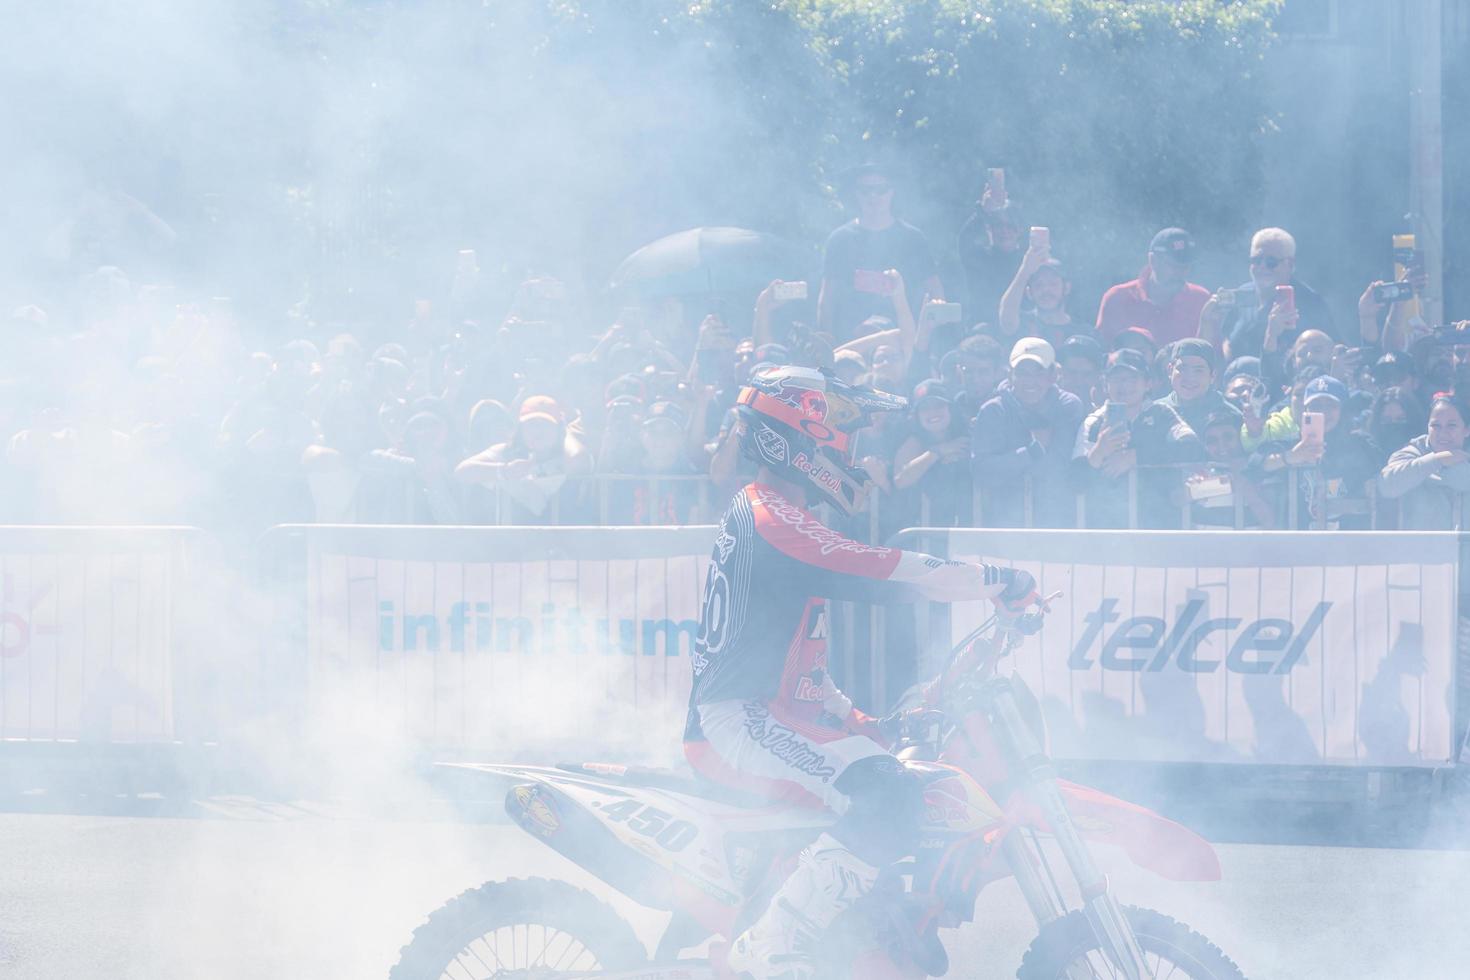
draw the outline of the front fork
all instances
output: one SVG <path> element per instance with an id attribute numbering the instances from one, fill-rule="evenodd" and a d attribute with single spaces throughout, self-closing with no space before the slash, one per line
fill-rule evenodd
<path id="1" fill-rule="evenodd" d="M 1144 980 L 1151 976 L 1132 930 L 1118 903 L 1109 891 L 1106 876 L 1098 869 L 1063 800 L 1052 763 L 1019 712 L 1009 680 L 999 678 L 989 683 L 989 698 L 993 727 L 1014 770 L 1024 774 L 1025 788 L 1046 819 L 1059 848 L 1078 883 L 1084 909 L 1106 955 L 1128 980 Z M 1063 914 L 1052 890 L 1041 880 L 1039 861 L 1015 832 L 1006 839 L 1007 856 L 1041 926 Z"/>

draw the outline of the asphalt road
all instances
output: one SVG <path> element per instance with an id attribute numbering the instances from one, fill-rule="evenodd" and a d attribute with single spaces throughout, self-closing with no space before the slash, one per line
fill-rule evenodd
<path id="1" fill-rule="evenodd" d="M 388 820 L 320 806 L 267 804 L 244 799 L 216 799 L 195 806 L 189 818 L 0 813 L 0 975 L 9 978 L 146 978 L 150 980 L 292 978 L 382 978 L 415 926 L 443 900 L 488 878 L 561 874 L 598 889 L 564 860 L 509 826 L 423 818 Z M 1125 901 L 1158 908 L 1191 923 L 1231 953 L 1251 977 L 1462 978 L 1470 974 L 1470 931 L 1463 926 L 1470 901 L 1470 852 L 1247 845 L 1223 845 L 1224 881 L 1206 886 L 1167 884 L 1103 856 Z M 1012 885 L 1004 882 L 981 896 L 975 924 L 946 937 L 956 977 L 1012 977 L 1032 930 Z M 662 920 L 620 903 L 650 946 Z"/>

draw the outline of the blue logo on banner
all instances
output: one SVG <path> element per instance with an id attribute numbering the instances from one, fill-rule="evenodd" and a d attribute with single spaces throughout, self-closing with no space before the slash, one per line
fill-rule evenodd
<path id="1" fill-rule="evenodd" d="M 1211 673 L 1224 666 L 1226 670 L 1241 674 L 1289 673 L 1302 656 L 1311 638 L 1317 633 L 1333 602 L 1319 602 L 1299 629 L 1290 619 L 1264 618 L 1248 622 L 1239 617 L 1208 618 L 1198 622 L 1207 600 L 1193 597 L 1180 610 L 1173 624 L 1161 617 L 1139 616 L 1120 621 L 1119 599 L 1104 598 L 1096 609 L 1082 617 L 1085 627 L 1068 660 L 1070 670 L 1090 670 L 1096 662 L 1108 671 L 1164 671 L 1172 661 L 1184 672 Z M 1203 659 L 1198 648 L 1214 633 L 1232 633 L 1236 636 L 1225 659 Z M 1098 642 L 1102 644 L 1096 660 L 1091 657 Z"/>

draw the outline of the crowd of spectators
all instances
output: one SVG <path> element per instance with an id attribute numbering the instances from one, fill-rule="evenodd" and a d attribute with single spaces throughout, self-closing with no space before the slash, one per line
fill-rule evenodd
<path id="1" fill-rule="evenodd" d="M 1045 227 L 1023 227 L 996 171 L 956 244 L 964 283 L 944 282 L 930 242 L 893 212 L 895 186 L 881 167 L 860 167 L 847 181 L 855 217 L 828 238 L 820 283 L 770 282 L 746 316 L 667 301 L 625 307 L 605 330 L 584 330 L 567 286 L 548 275 L 528 278 L 500 310 L 487 309 L 473 253 L 465 251 L 446 299 L 420 301 L 393 336 L 287 316 L 280 344 L 258 345 L 224 301 L 195 304 L 108 265 L 86 276 L 65 308 L 22 307 L 10 317 L 0 392 L 0 424 L 7 439 L 0 475 L 0 523 L 171 523 L 201 526 L 245 540 L 278 523 L 661 524 L 716 520 L 729 493 L 750 471 L 731 436 L 734 400 L 744 379 L 769 364 L 803 364 L 911 397 L 908 416 L 884 418 L 858 436 L 856 458 L 878 488 L 875 511 L 857 533 L 884 535 L 903 526 L 1458 528 L 1462 494 L 1470 491 L 1470 330 L 1422 323 L 1415 298 L 1429 286 L 1408 255 L 1402 283 L 1369 283 L 1351 330 L 1334 323 L 1328 303 L 1296 274 L 1296 241 L 1279 227 L 1258 230 L 1242 258 L 1245 283 L 1212 290 L 1192 281 L 1197 248 L 1188 230 L 1167 227 L 1142 246 L 1139 276 L 1108 289 L 1094 308 L 1077 295 Z"/>

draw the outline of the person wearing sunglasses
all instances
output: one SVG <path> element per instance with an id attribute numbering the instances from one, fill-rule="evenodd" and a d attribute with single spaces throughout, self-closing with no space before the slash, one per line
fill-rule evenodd
<path id="1" fill-rule="evenodd" d="M 822 278 L 817 299 L 818 329 L 831 335 L 839 344 L 858 336 L 858 326 L 874 315 L 893 317 L 894 282 L 887 270 L 897 270 L 907 288 L 907 298 L 913 315 L 917 318 L 925 300 L 945 300 L 945 294 L 931 247 L 920 230 L 896 217 L 893 206 L 895 192 L 889 171 L 875 164 L 866 164 L 848 172 L 844 189 L 849 204 L 856 206 L 857 217 L 833 231 L 825 243 Z"/>
<path id="2" fill-rule="evenodd" d="M 1249 256 L 1250 282 L 1233 291 L 1235 308 L 1224 325 L 1225 347 L 1228 357 L 1251 356 L 1261 357 L 1263 374 L 1269 384 L 1283 384 L 1292 375 L 1288 355 L 1300 334 L 1309 330 L 1321 331 L 1331 338 L 1338 337 L 1329 309 L 1319 293 L 1297 278 L 1295 266 L 1296 242 L 1288 232 L 1278 227 L 1258 230 L 1252 237 Z M 1210 301 L 1218 304 L 1222 298 L 1219 294 Z M 1290 293 L 1286 296 L 1280 287 L 1289 287 Z"/>

